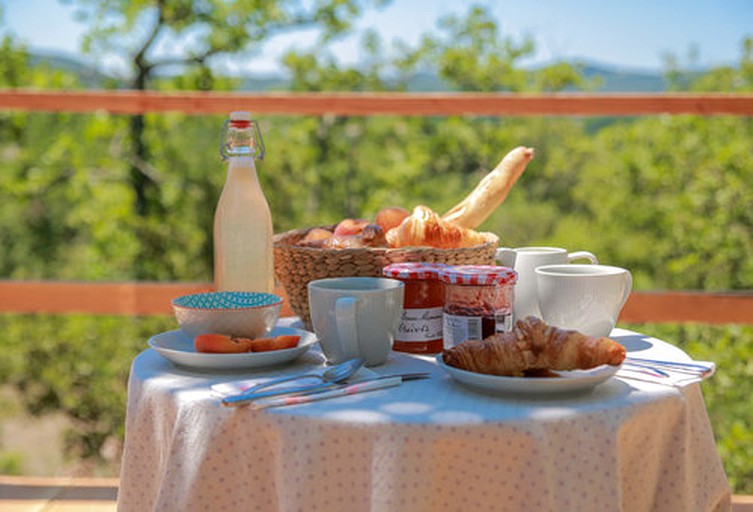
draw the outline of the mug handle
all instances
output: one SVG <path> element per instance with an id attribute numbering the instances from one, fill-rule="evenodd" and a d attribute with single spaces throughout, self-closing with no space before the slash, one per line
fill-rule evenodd
<path id="1" fill-rule="evenodd" d="M 338 298 L 335 303 L 335 317 L 339 347 L 345 359 L 359 356 L 359 351 L 356 315 L 356 310 L 357 298 L 348 296 Z"/>
<path id="2" fill-rule="evenodd" d="M 568 254 L 568 262 L 571 262 L 576 259 L 588 259 L 591 264 L 599 264 L 597 257 L 593 254 L 589 252 L 585 251 L 579 251 L 573 252 Z"/>
<path id="3" fill-rule="evenodd" d="M 505 266 L 513 269 L 515 262 L 517 253 L 511 248 L 499 247 L 495 252 L 495 260 Z"/>
<path id="4" fill-rule="evenodd" d="M 630 271 L 626 270 L 626 280 L 627 284 L 625 290 L 619 309 L 620 310 L 623 308 L 629 297 L 631 293 L 632 289 L 633 280 L 632 279 L 632 275 Z"/>

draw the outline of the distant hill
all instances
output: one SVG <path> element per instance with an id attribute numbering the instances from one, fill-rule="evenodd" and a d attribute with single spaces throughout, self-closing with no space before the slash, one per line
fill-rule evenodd
<path id="1" fill-rule="evenodd" d="M 599 78 L 601 83 L 597 91 L 604 92 L 662 92 L 666 90 L 667 86 L 666 82 L 662 74 L 658 72 L 654 73 L 642 71 L 625 70 L 617 68 L 592 63 L 581 65 L 581 71 L 586 79 Z"/>
<path id="2" fill-rule="evenodd" d="M 578 63 L 585 78 L 589 79 L 600 78 L 599 92 L 661 92 L 666 90 L 666 84 L 663 75 L 659 72 L 628 70 L 598 63 Z M 54 69 L 61 69 L 77 74 L 86 87 L 95 88 L 101 87 L 108 83 L 117 83 L 117 80 L 101 72 L 95 68 L 72 57 L 49 54 L 31 54 L 30 61 L 32 65 L 44 65 Z M 287 89 L 287 80 L 283 75 L 265 75 L 250 77 L 242 77 L 240 89 L 244 91 L 256 91 L 260 92 L 276 90 L 278 91 Z M 416 92 L 446 91 L 448 89 L 435 74 L 421 72 L 414 75 L 409 82 L 409 91 Z"/>
<path id="3" fill-rule="evenodd" d="M 596 91 L 603 92 L 661 92 L 666 90 L 666 83 L 662 74 L 658 72 L 654 73 L 625 70 L 600 64 L 580 65 L 584 77 L 588 80 L 598 77 L 600 84 Z M 447 87 L 436 74 L 425 72 L 419 72 L 412 76 L 408 84 L 408 90 L 412 92 L 437 92 L 448 91 Z M 241 90 L 254 91 L 285 90 L 287 83 L 283 76 L 265 76 L 258 78 L 247 77 L 242 80 Z"/>
<path id="4" fill-rule="evenodd" d="M 93 67 L 74 58 L 62 55 L 50 54 L 40 54 L 30 53 L 30 65 L 35 67 L 40 66 L 45 66 L 51 69 L 57 69 L 76 74 L 84 85 L 89 88 L 99 88 L 104 86 L 108 81 L 112 81 L 112 78 Z"/>
<path id="5" fill-rule="evenodd" d="M 598 77 L 600 84 L 596 91 L 603 92 L 664 92 L 668 86 L 661 72 L 654 72 L 625 70 L 605 65 L 593 64 L 587 65 L 581 65 L 581 70 L 585 78 L 589 80 Z M 412 76 L 408 85 L 408 90 L 412 92 L 439 92 L 448 90 L 447 85 L 443 83 L 436 74 L 425 72 L 419 72 Z M 242 81 L 241 89 L 248 91 L 284 90 L 287 86 L 285 78 L 281 76 L 263 76 L 261 77 L 245 77 Z"/>

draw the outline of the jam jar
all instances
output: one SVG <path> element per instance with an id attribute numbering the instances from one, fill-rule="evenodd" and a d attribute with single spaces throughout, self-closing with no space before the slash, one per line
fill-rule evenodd
<path id="1" fill-rule="evenodd" d="M 441 352 L 443 348 L 443 309 L 445 296 L 443 283 L 439 277 L 439 272 L 447 266 L 439 263 L 393 263 L 383 268 L 383 276 L 401 280 L 405 285 L 403 310 L 400 324 L 394 340 L 393 350 L 398 351 L 421 354 L 435 354 Z"/>
<path id="2" fill-rule="evenodd" d="M 506 332 L 512 329 L 512 310 L 514 295 L 514 287 L 517 280 L 517 273 L 512 269 L 501 266 L 477 265 L 464 265 L 460 266 L 448 266 L 440 272 L 440 279 L 445 283 L 445 301 L 443 319 L 443 345 L 446 350 L 470 339 L 480 340 L 499 332 Z"/>

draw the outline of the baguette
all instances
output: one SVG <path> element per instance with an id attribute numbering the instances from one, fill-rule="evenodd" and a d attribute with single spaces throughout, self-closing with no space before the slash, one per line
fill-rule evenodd
<path id="1" fill-rule="evenodd" d="M 500 204 L 504 201 L 513 185 L 522 174 L 534 155 L 534 149 L 521 146 L 510 151 L 492 171 L 486 175 L 471 193 L 462 201 L 442 216 L 442 220 L 450 222 L 458 226 L 470 229 L 474 229 L 483 223 Z"/>

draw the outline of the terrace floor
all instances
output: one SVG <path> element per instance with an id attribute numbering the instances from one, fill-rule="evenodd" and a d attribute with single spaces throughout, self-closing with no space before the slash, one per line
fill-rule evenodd
<path id="1" fill-rule="evenodd" d="M 52 478 L 0 476 L 0 512 L 115 512 L 117 505 L 118 478 Z"/>
<path id="2" fill-rule="evenodd" d="M 118 478 L 55 478 L 0 476 L 0 512 L 115 512 L 117 505 Z M 733 495 L 732 512 L 753 512 L 753 496 L 743 495 Z"/>

